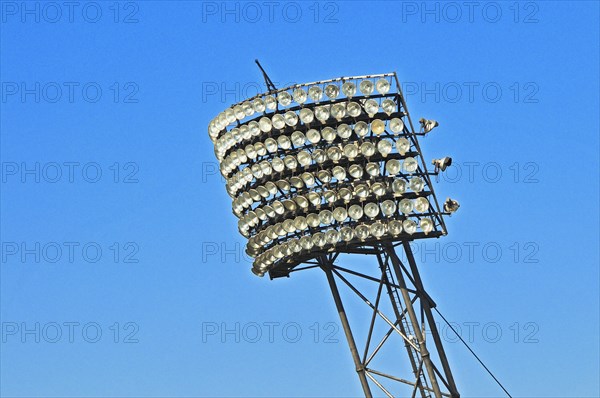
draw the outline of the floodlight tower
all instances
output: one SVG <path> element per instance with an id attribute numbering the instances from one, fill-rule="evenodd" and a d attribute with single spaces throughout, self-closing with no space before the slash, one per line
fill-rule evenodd
<path id="1" fill-rule="evenodd" d="M 449 157 L 433 160 L 435 172 L 429 172 L 418 140 L 438 125 L 437 121 L 421 119 L 419 131 L 414 129 L 396 73 L 336 78 L 277 89 L 262 69 L 269 91 L 236 104 L 222 112 L 209 123 L 209 131 L 229 195 L 233 198 L 233 213 L 239 218 L 238 229 L 248 240 L 246 252 L 254 258 L 252 272 L 260 277 L 268 273 L 271 279 L 290 276 L 295 271 L 318 268 L 325 273 L 365 396 L 371 398 L 373 389 L 379 389 L 388 396 L 460 397 L 431 311 L 437 305 L 426 292 L 410 244 L 412 240 L 439 237 L 447 234 L 443 217 L 458 210 L 458 202 L 448 198 L 441 209 L 430 178 L 452 163 Z M 338 288 L 341 282 L 368 306 L 369 317 L 361 324 L 366 327 L 366 343 L 359 349 Z M 405 361 L 398 362 L 398 352 L 393 356 L 396 375 L 376 369 L 375 360 L 389 346 L 405 354 Z M 339 259 L 365 254 L 375 264 L 341 265 Z M 376 291 L 375 299 L 369 299 L 365 291 L 352 282 L 352 277 L 368 281 Z M 382 324 L 384 333 L 377 334 Z"/>

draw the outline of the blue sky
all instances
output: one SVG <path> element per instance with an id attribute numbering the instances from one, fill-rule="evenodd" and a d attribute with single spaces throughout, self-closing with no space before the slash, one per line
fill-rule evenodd
<path id="1" fill-rule="evenodd" d="M 274 281 L 253 276 L 222 180 L 215 172 L 212 144 L 207 135 L 207 123 L 220 111 L 265 86 L 253 59 L 259 58 L 277 85 L 345 76 L 398 71 L 413 119 L 426 116 L 441 122 L 421 143 L 427 158 L 451 155 L 455 164 L 435 187 L 440 197 L 453 196 L 461 202 L 461 210 L 447 221 L 450 235 L 434 242 L 419 242 L 415 248 L 424 282 L 443 314 L 467 332 L 473 324 L 472 346 L 515 397 L 594 397 L 599 395 L 599 105 L 599 6 L 597 2 L 474 2 L 471 8 L 463 3 L 415 2 L 79 2 L 75 4 L 2 1 L 0 30 L 1 62 L 1 318 L 0 395 L 18 397 L 69 396 L 359 396 L 361 391 L 323 274 L 312 270 Z M 445 345 L 463 397 L 498 397 L 502 392 L 449 332 Z M 358 303 L 348 302 L 349 317 L 355 321 L 361 311 Z"/>

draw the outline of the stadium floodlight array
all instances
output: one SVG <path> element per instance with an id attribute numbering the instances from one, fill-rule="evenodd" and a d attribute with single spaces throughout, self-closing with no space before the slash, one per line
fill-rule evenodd
<path id="1" fill-rule="evenodd" d="M 415 131 L 395 73 L 375 75 L 347 77 L 296 85 L 258 95 L 227 108 L 210 122 L 208 129 L 226 186 L 241 234 L 248 239 L 246 252 L 254 258 L 252 271 L 260 277 L 269 272 L 272 277 L 287 275 L 298 264 L 328 252 L 344 252 L 358 246 L 380 242 L 395 242 L 446 235 L 443 216 L 457 210 L 459 203 L 448 198 L 442 211 L 434 193 L 430 176 L 445 170 L 452 160 L 448 157 L 433 160 L 434 173 L 428 172 L 418 139 L 439 125 L 435 120 L 420 119 L 420 130 Z"/>

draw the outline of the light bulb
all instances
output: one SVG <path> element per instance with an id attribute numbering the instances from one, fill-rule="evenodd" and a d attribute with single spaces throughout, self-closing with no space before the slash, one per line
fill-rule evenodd
<path id="1" fill-rule="evenodd" d="M 399 235 L 402 231 L 402 222 L 398 220 L 391 220 L 388 224 L 388 230 L 391 234 L 395 236 Z"/>
<path id="2" fill-rule="evenodd" d="M 278 93 L 277 97 L 279 104 L 283 106 L 287 106 L 291 104 L 292 99 L 291 95 L 286 91 L 285 91 Z"/>
<path id="3" fill-rule="evenodd" d="M 338 190 L 338 195 L 340 199 L 347 203 L 351 198 L 352 200 L 352 193 L 350 189 L 346 188 L 342 188 Z"/>
<path id="4" fill-rule="evenodd" d="M 352 132 L 351 128 L 346 124 L 344 123 L 337 126 L 337 135 L 344 140 L 349 138 L 351 136 Z"/>
<path id="5" fill-rule="evenodd" d="M 375 203 L 367 203 L 364 207 L 364 214 L 370 218 L 372 218 L 376 217 L 379 213 L 379 206 Z"/>
<path id="6" fill-rule="evenodd" d="M 407 157 L 406 159 L 405 157 L 403 164 L 403 168 L 406 172 L 410 173 L 415 172 L 418 166 L 418 163 L 416 159 L 412 157 Z"/>
<path id="7" fill-rule="evenodd" d="M 259 156 L 265 156 L 267 153 L 267 148 L 265 148 L 265 144 L 264 144 L 261 142 L 256 142 L 258 143 L 254 144 L 254 150 L 256 151 L 256 155 Z"/>
<path id="8" fill-rule="evenodd" d="M 343 150 L 344 154 L 347 158 L 351 160 L 358 156 L 359 150 L 358 146 L 354 143 L 350 143 L 346 145 L 345 145 Z"/>
<path id="9" fill-rule="evenodd" d="M 292 127 L 296 125 L 298 122 L 298 116 L 295 112 L 291 111 L 289 111 L 284 114 L 284 116 L 285 124 Z"/>
<path id="10" fill-rule="evenodd" d="M 384 235 L 386 231 L 385 225 L 378 221 L 370 225 L 369 230 L 370 230 L 370 234 L 375 237 L 378 238 Z"/>
<path id="11" fill-rule="evenodd" d="M 367 239 L 369 236 L 369 232 L 370 234 L 369 228 L 365 225 L 360 225 L 355 228 L 355 234 L 358 239 L 363 240 Z"/>
<path id="12" fill-rule="evenodd" d="M 300 189 L 304 188 L 305 185 L 303 181 L 300 177 L 296 176 L 292 176 L 294 177 L 289 178 L 290 185 L 298 189 Z"/>
<path id="13" fill-rule="evenodd" d="M 433 224 L 431 220 L 426 218 L 424 218 L 420 220 L 420 226 L 422 230 L 425 234 L 427 234 L 433 230 Z"/>
<path id="14" fill-rule="evenodd" d="M 312 240 L 310 236 L 302 236 L 304 237 L 300 238 L 300 244 L 304 250 L 310 250 L 314 246 Z"/>
<path id="15" fill-rule="evenodd" d="M 335 140 L 336 136 L 336 130 L 330 127 L 325 127 L 321 132 L 322 138 L 326 141 L 330 143 Z"/>
<path id="16" fill-rule="evenodd" d="M 260 113 L 264 112 L 266 108 L 265 101 L 264 101 L 260 98 L 258 98 L 253 101 L 252 105 L 255 112 Z"/>
<path id="17" fill-rule="evenodd" d="M 275 216 L 276 214 L 272 207 L 273 206 L 267 205 L 263 207 L 263 211 L 264 210 L 266 215 L 270 218 L 276 217 Z"/>
<path id="18" fill-rule="evenodd" d="M 311 123 L 314 119 L 314 114 L 312 110 L 308 108 L 304 108 L 300 110 L 299 115 L 300 119 L 302 123 L 307 124 Z"/>
<path id="19" fill-rule="evenodd" d="M 341 228 L 340 232 L 341 238 L 343 241 L 347 242 L 351 241 L 354 237 L 354 230 L 350 227 L 346 226 L 342 228 Z"/>
<path id="20" fill-rule="evenodd" d="M 291 170 L 295 170 L 298 165 L 298 161 L 297 161 L 295 156 L 293 155 L 289 155 L 284 158 L 283 157 L 283 162 L 287 168 Z"/>
<path id="21" fill-rule="evenodd" d="M 261 131 L 263 132 L 267 132 L 271 131 L 272 127 L 272 123 L 270 119 L 266 117 L 262 117 L 259 121 L 259 126 Z"/>
<path id="22" fill-rule="evenodd" d="M 386 139 L 382 139 L 384 140 L 380 140 L 377 144 L 377 148 L 380 154 L 385 158 L 392 150 L 393 146 L 392 142 Z"/>
<path id="23" fill-rule="evenodd" d="M 338 97 L 339 93 L 339 88 L 338 86 L 333 84 L 330 84 L 325 87 L 325 93 L 330 99 L 334 99 Z"/>
<path id="24" fill-rule="evenodd" d="M 283 227 L 288 233 L 292 233 L 296 231 L 293 220 L 289 219 L 288 219 L 283 222 Z"/>
<path id="25" fill-rule="evenodd" d="M 400 162 L 396 159 L 391 159 L 386 162 L 386 166 L 385 167 L 388 174 L 392 176 L 396 175 L 400 172 L 401 166 Z"/>
<path id="26" fill-rule="evenodd" d="M 276 109 L 277 103 L 276 99 L 273 96 L 269 95 L 270 96 L 266 96 L 264 100 L 265 102 L 266 108 L 272 110 Z"/>
<path id="27" fill-rule="evenodd" d="M 344 168 L 340 166 L 336 166 L 332 169 L 333 177 L 337 179 L 335 180 L 341 181 L 345 180 L 346 176 L 346 173 L 345 168 Z"/>
<path id="28" fill-rule="evenodd" d="M 315 108 L 315 116 L 319 121 L 324 122 L 330 117 L 330 111 L 329 106 L 325 105 Z"/>
<path id="29" fill-rule="evenodd" d="M 289 241 L 290 247 L 290 248 L 294 253 L 298 253 L 302 250 L 302 246 L 300 244 L 298 239 L 297 238 L 293 238 L 293 239 Z"/>
<path id="30" fill-rule="evenodd" d="M 426 212 L 429 208 L 429 204 L 428 200 L 424 197 L 420 197 L 416 199 L 414 203 L 414 207 L 416 211 L 422 213 Z"/>
<path id="31" fill-rule="evenodd" d="M 363 174 L 363 170 L 361 166 L 357 164 L 354 164 L 350 166 L 348 170 L 349 174 L 355 179 L 359 179 L 361 178 Z"/>
<path id="32" fill-rule="evenodd" d="M 236 118 L 239 120 L 245 119 L 246 115 L 241 105 L 236 105 L 233 110 Z"/>
<path id="33" fill-rule="evenodd" d="M 239 128 L 242 139 L 247 140 L 251 138 L 251 135 L 250 130 L 248 125 L 243 125 Z"/>
<path id="34" fill-rule="evenodd" d="M 345 103 L 337 103 L 332 106 L 331 111 L 331 116 L 338 120 L 338 121 L 345 117 L 346 113 Z"/>
<path id="35" fill-rule="evenodd" d="M 255 121 L 252 121 L 248 123 L 249 130 L 252 137 L 256 137 L 259 135 L 260 135 L 261 130 L 260 129 L 259 123 Z"/>
<path id="36" fill-rule="evenodd" d="M 368 96 L 372 94 L 374 89 L 374 87 L 373 83 L 369 80 L 364 80 L 359 84 L 359 88 L 361 92 L 362 93 L 366 96 Z"/>
<path id="37" fill-rule="evenodd" d="M 276 186 L 272 181 L 268 181 L 265 185 L 265 187 L 269 192 L 272 195 L 276 195 L 278 191 Z"/>
<path id="38" fill-rule="evenodd" d="M 305 196 L 300 195 L 295 198 L 294 199 L 299 207 L 303 208 L 307 208 L 309 205 L 309 203 Z"/>
<path id="39" fill-rule="evenodd" d="M 324 234 L 320 232 L 318 232 L 313 235 L 312 240 L 314 245 L 319 247 L 323 247 L 327 243 Z"/>
<path id="40" fill-rule="evenodd" d="M 282 159 L 278 158 L 274 158 L 271 162 L 272 167 L 274 171 L 279 173 L 283 171 L 285 169 L 285 165 Z"/>
<path id="41" fill-rule="evenodd" d="M 319 218 L 320 220 L 323 225 L 328 225 L 332 223 L 333 221 L 333 215 L 331 211 L 328 210 L 324 210 L 319 213 Z"/>
<path id="42" fill-rule="evenodd" d="M 278 151 L 278 144 L 276 140 L 270 137 L 271 138 L 268 138 L 264 141 L 265 147 L 269 153 L 274 153 Z"/>
<path id="43" fill-rule="evenodd" d="M 303 104 L 307 99 L 307 94 L 303 89 L 299 88 L 298 87 L 295 91 L 294 89 L 293 95 L 294 101 L 295 101 L 300 104 Z"/>
<path id="44" fill-rule="evenodd" d="M 361 106 L 358 103 L 354 102 L 349 102 L 346 107 L 346 110 L 348 114 L 352 117 L 356 117 L 360 115 L 362 110 Z"/>
<path id="45" fill-rule="evenodd" d="M 272 203 L 272 206 L 276 214 L 282 215 L 285 211 L 285 209 L 283 205 L 280 201 L 277 200 Z"/>
<path id="46" fill-rule="evenodd" d="M 398 151 L 401 155 L 403 155 L 410 150 L 410 145 L 409 141 L 405 138 L 404 137 L 400 137 L 396 142 L 396 146 Z"/>
<path id="47" fill-rule="evenodd" d="M 366 113 L 371 117 L 377 113 L 379 109 L 379 104 L 374 99 L 370 99 L 365 102 L 364 107 Z"/>
<path id="48" fill-rule="evenodd" d="M 242 108 L 246 116 L 250 116 L 254 114 L 254 110 L 251 103 L 248 101 L 247 101 L 242 104 Z"/>
<path id="49" fill-rule="evenodd" d="M 394 214 L 396 210 L 396 205 L 394 201 L 390 200 L 385 200 L 385 201 L 381 203 L 381 210 L 384 215 L 388 217 Z"/>
<path id="50" fill-rule="evenodd" d="M 311 129 L 307 131 L 306 136 L 310 143 L 315 144 L 317 144 L 321 139 L 321 137 L 320 132 L 314 129 Z"/>
<path id="51" fill-rule="evenodd" d="M 365 170 L 370 176 L 375 177 L 379 175 L 380 173 L 380 167 L 378 163 L 372 162 L 366 163 Z"/>
<path id="52" fill-rule="evenodd" d="M 350 98 L 355 95 L 356 91 L 356 87 L 354 83 L 350 82 L 344 82 L 342 86 L 342 91 L 346 97 Z"/>
<path id="53" fill-rule="evenodd" d="M 327 243 L 333 245 L 337 244 L 340 240 L 340 234 L 341 233 L 336 230 L 333 229 L 326 232 L 325 235 Z"/>
<path id="54" fill-rule="evenodd" d="M 372 192 L 378 197 L 382 196 L 386 193 L 387 189 L 387 187 L 385 183 L 381 182 L 377 182 L 371 185 L 371 192 Z"/>
<path id="55" fill-rule="evenodd" d="M 294 227 L 296 227 L 296 230 L 301 231 L 305 230 L 308 226 L 308 225 L 306 222 L 306 217 L 302 216 L 297 216 L 299 217 L 294 218 Z"/>
<path id="56" fill-rule="evenodd" d="M 309 227 L 315 228 L 319 226 L 320 224 L 320 219 L 317 213 L 311 213 L 307 215 L 306 220 Z"/>
<path id="57" fill-rule="evenodd" d="M 356 196 L 362 200 L 369 196 L 370 190 L 369 192 L 369 187 L 365 184 L 359 184 L 354 187 L 354 192 L 355 196 Z"/>
<path id="58" fill-rule="evenodd" d="M 251 144 L 250 144 L 246 146 L 245 150 L 246 156 L 250 159 L 255 159 L 257 155 L 257 154 L 253 145 Z"/>
<path id="59" fill-rule="evenodd" d="M 318 179 L 323 183 L 326 184 L 330 182 L 332 177 L 331 173 L 329 171 L 325 170 L 320 170 L 317 174 Z M 335 195 L 335 191 L 325 191 L 325 193 L 323 194 Z"/>
<path id="60" fill-rule="evenodd" d="M 383 94 L 387 94 L 390 90 L 390 84 L 387 79 L 381 78 L 376 83 L 376 88 L 379 93 Z"/>
<path id="61" fill-rule="evenodd" d="M 311 204 L 316 207 L 320 206 L 321 202 L 321 198 L 319 194 L 315 192 L 310 192 L 307 196 Z"/>
<path id="62" fill-rule="evenodd" d="M 313 156 L 313 160 L 317 163 L 320 164 L 326 161 L 327 159 L 327 157 L 326 152 L 320 149 L 316 149 L 318 150 L 314 150 L 312 156 Z"/>
<path id="63" fill-rule="evenodd" d="M 402 132 L 404 128 L 404 124 L 402 120 L 399 118 L 394 118 L 390 120 L 389 126 L 391 131 L 395 134 Z"/>
<path id="64" fill-rule="evenodd" d="M 418 177 L 412 177 L 409 183 L 410 188 L 415 192 L 421 192 L 423 189 L 425 184 L 422 178 Z"/>
<path id="65" fill-rule="evenodd" d="M 277 129 L 283 129 L 285 126 L 285 120 L 282 114 L 274 114 L 272 118 L 272 126 Z"/>
<path id="66" fill-rule="evenodd" d="M 278 137 L 277 142 L 280 148 L 286 150 L 291 148 L 292 143 L 289 137 L 284 135 L 282 135 Z"/>
<path id="67" fill-rule="evenodd" d="M 313 86 L 309 88 L 308 93 L 309 97 L 315 102 L 318 102 L 322 98 L 323 92 L 321 88 L 317 86 Z"/>
<path id="68" fill-rule="evenodd" d="M 313 186 L 315 184 L 315 180 L 314 175 L 308 172 L 303 172 L 300 177 L 306 186 L 309 187 Z"/>
<path id="69" fill-rule="evenodd" d="M 303 133 L 299 131 L 294 131 L 291 136 L 291 140 L 294 146 L 298 147 L 303 146 L 305 145 L 306 139 L 305 135 Z"/>
<path id="70" fill-rule="evenodd" d="M 416 232 L 417 226 L 415 221 L 408 219 L 403 221 L 403 230 L 407 233 L 411 235 Z"/>
<path id="71" fill-rule="evenodd" d="M 343 154 L 342 150 L 338 147 L 334 146 L 327 149 L 327 157 L 331 160 L 335 162 L 337 162 L 342 158 Z"/>
<path id="72" fill-rule="evenodd" d="M 399 209 L 402 213 L 407 214 L 411 213 L 413 209 L 413 202 L 409 199 L 402 199 L 399 203 Z"/>
<path id="73" fill-rule="evenodd" d="M 382 120 L 378 119 L 376 119 L 371 122 L 371 130 L 372 130 L 374 134 L 378 135 L 382 134 L 385 130 L 385 124 Z"/>
<path id="74" fill-rule="evenodd" d="M 369 157 L 374 155 L 375 154 L 376 148 L 374 144 L 370 142 L 366 141 L 361 144 L 360 149 L 362 155 L 368 158 Z"/>
<path id="75" fill-rule="evenodd" d="M 363 209 L 360 205 L 354 204 L 349 207 L 348 211 L 348 215 L 351 219 L 356 220 L 360 220 L 364 214 Z"/>
<path id="76" fill-rule="evenodd" d="M 363 121 L 359 121 L 361 122 L 357 122 L 354 126 L 354 131 L 359 137 L 363 137 L 367 135 L 369 131 L 368 124 Z"/>
<path id="77" fill-rule="evenodd" d="M 381 104 L 382 109 L 387 115 L 391 115 L 395 110 L 396 108 L 396 104 L 393 100 L 389 99 L 384 99 L 386 100 L 382 101 L 382 106 Z"/>
<path id="78" fill-rule="evenodd" d="M 347 210 L 345 208 L 341 207 L 338 207 L 334 209 L 333 214 L 334 219 L 339 222 L 342 222 L 346 220 L 348 216 Z"/>

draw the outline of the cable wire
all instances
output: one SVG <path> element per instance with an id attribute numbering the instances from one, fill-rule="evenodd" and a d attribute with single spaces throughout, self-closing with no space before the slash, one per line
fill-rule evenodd
<path id="1" fill-rule="evenodd" d="M 441 317 L 450 328 L 457 336 L 461 341 L 468 349 L 478 361 L 491 376 L 502 389 L 506 394 L 509 398 L 513 398 L 510 394 L 506 389 L 489 369 L 475 353 L 471 348 L 464 340 L 460 335 L 452 326 L 444 316 L 440 312 L 436 307 L 435 310 Z"/>

